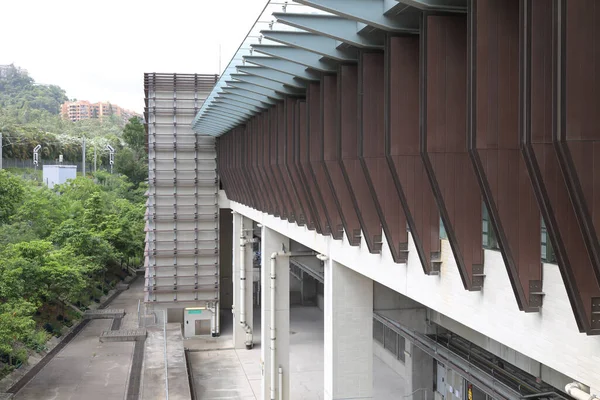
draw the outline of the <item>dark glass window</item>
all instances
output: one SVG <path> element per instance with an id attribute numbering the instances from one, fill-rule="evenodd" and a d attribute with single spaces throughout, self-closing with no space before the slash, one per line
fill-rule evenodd
<path id="1" fill-rule="evenodd" d="M 482 206 L 483 208 L 482 235 L 483 233 L 483 247 L 487 249 L 499 250 L 498 242 L 496 234 L 493 228 L 490 220 L 488 210 L 484 203 Z"/>

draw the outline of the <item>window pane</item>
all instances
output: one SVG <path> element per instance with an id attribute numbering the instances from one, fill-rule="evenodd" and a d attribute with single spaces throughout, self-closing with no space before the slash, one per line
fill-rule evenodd
<path id="1" fill-rule="evenodd" d="M 387 327 L 384 327 L 384 331 L 385 339 L 384 347 L 388 350 L 393 354 L 397 354 L 397 343 L 396 339 L 397 335 L 394 331 Z"/>
<path id="2" fill-rule="evenodd" d="M 398 336 L 398 342 L 397 357 L 399 361 L 405 362 L 405 338 L 399 335 Z"/>
<path id="3" fill-rule="evenodd" d="M 373 322 L 373 339 L 383 345 L 383 324 L 380 322 L 374 319 Z"/>
<path id="4" fill-rule="evenodd" d="M 482 223 L 483 247 L 487 249 L 498 250 L 499 248 L 496 236 L 491 224 L 487 208 L 483 202 L 482 207 Z"/>
<path id="5" fill-rule="evenodd" d="M 549 237 L 544 221 L 542 219 L 541 234 L 541 241 L 542 261 L 549 263 L 556 263 L 556 256 Z"/>
<path id="6" fill-rule="evenodd" d="M 448 238 L 443 222 L 440 217 L 440 238 L 443 239 L 448 239 Z"/>

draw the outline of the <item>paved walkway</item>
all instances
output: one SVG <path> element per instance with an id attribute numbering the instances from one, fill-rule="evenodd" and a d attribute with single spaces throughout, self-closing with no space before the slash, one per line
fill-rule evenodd
<path id="1" fill-rule="evenodd" d="M 98 338 L 102 331 L 111 329 L 112 319 L 106 320 L 93 320 L 63 349 L 20 391 L 14 396 L 14 400 L 98 400 L 123 399 L 126 394 L 131 362 L 134 346 L 134 342 L 122 342 L 100 343 Z M 110 305 L 110 308 L 121 308 L 126 310 L 126 315 L 123 319 L 121 327 L 125 329 L 137 327 L 137 300 L 143 298 L 143 279 L 138 279 L 130 288 L 117 296 Z"/>
<path id="2" fill-rule="evenodd" d="M 261 369 L 260 364 L 260 344 L 256 342 L 253 350 L 236 350 L 231 348 L 230 322 L 223 318 L 223 332 L 219 341 L 212 340 L 214 348 L 201 343 L 201 339 L 185 340 L 185 346 L 193 350 L 187 354 L 190 361 L 197 398 L 204 400 L 229 399 L 252 400 L 260 398 Z M 317 307 L 291 307 L 290 326 L 290 400 L 315 400 L 323 398 L 324 372 L 324 340 L 323 313 Z M 374 400 L 398 400 L 398 393 L 403 393 L 405 384 L 403 378 L 385 364 L 374 355 Z M 254 314 L 255 339 L 260 339 L 260 319 L 255 317 L 261 313 L 257 309 Z"/>

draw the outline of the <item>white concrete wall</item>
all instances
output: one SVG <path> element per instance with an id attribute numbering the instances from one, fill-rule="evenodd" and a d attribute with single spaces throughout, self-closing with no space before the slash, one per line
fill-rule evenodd
<path id="1" fill-rule="evenodd" d="M 409 258 L 407 264 L 395 264 L 385 243 L 380 255 L 370 254 L 364 244 L 357 247 L 350 246 L 346 239 L 337 241 L 235 202 L 231 201 L 232 209 L 314 250 L 327 255 L 336 261 L 496 341 L 561 373 L 592 387 L 596 391 L 600 390 L 600 337 L 584 335 L 578 331 L 558 267 L 551 264 L 544 264 L 543 269 L 545 296 L 543 310 L 538 313 L 523 313 L 518 309 L 500 252 L 485 251 L 485 269 L 486 277 L 484 289 L 480 292 L 465 291 L 447 240 L 442 241 L 442 263 L 440 276 L 426 276 L 423 272 L 412 238 L 409 241 Z"/>
<path id="2" fill-rule="evenodd" d="M 77 166 L 67 165 L 43 165 L 43 182 L 51 189 L 56 185 L 60 184 L 64 184 L 68 180 L 76 178 L 77 170 Z"/>

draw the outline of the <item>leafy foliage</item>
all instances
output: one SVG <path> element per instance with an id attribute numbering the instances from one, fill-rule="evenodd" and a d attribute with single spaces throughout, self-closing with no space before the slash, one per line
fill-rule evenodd
<path id="1" fill-rule="evenodd" d="M 53 114 L 58 114 L 62 103 L 67 100 L 66 91 L 55 85 L 36 85 L 34 81 L 27 73 L 11 64 L 8 70 L 5 78 L 0 80 L 0 108 L 6 108 L 10 106 L 15 106 L 22 109 L 43 110 Z"/>
<path id="2" fill-rule="evenodd" d="M 71 321 L 63 316 L 66 303 L 76 303 L 82 307 L 98 298 L 104 291 L 104 283 L 122 274 L 122 265 L 141 262 L 143 255 L 144 229 L 144 195 L 139 193 L 144 187 L 133 189 L 132 184 L 126 177 L 100 173 L 96 179 L 80 177 L 63 185 L 58 185 L 52 190 L 0 171 L 0 208 L 6 210 L 0 223 L 0 358 L 14 362 L 26 360 L 26 348 L 41 349 L 48 332 L 59 336 L 61 326 Z"/>
<path id="3" fill-rule="evenodd" d="M 0 223 L 7 222 L 12 215 L 23 198 L 24 191 L 22 186 L 17 179 L 9 175 L 7 171 L 0 170 Z"/>
<path id="4" fill-rule="evenodd" d="M 129 120 L 123 131 L 123 138 L 128 147 L 124 148 L 116 154 L 115 161 L 117 171 L 129 177 L 131 181 L 136 187 L 148 177 L 148 161 L 145 149 L 146 140 L 144 127 L 138 118 L 134 117 Z"/>

